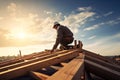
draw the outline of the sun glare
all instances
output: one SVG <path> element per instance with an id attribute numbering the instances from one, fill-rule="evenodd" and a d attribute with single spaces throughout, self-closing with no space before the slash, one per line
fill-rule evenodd
<path id="1" fill-rule="evenodd" d="M 9 36 L 10 38 L 15 39 L 25 39 L 26 37 L 26 33 L 22 32 L 13 32 L 15 33 L 11 33 Z"/>
<path id="2" fill-rule="evenodd" d="M 24 32 L 20 32 L 16 34 L 16 37 L 20 39 L 24 39 L 26 36 Z"/>
<path id="3" fill-rule="evenodd" d="M 19 29 L 14 28 L 14 30 L 13 28 L 7 36 L 6 34 L 6 38 L 9 39 L 16 39 L 25 40 L 28 36 L 25 29 L 24 30 L 19 28 Z"/>

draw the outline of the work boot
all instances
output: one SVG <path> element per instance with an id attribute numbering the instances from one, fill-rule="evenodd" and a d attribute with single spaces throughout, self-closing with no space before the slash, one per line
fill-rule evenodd
<path id="1" fill-rule="evenodd" d="M 73 45 L 69 45 L 65 47 L 68 49 L 73 49 Z"/>
<path id="2" fill-rule="evenodd" d="M 62 44 L 59 48 L 61 49 L 59 50 L 66 50 L 68 49 L 64 46 Z"/>

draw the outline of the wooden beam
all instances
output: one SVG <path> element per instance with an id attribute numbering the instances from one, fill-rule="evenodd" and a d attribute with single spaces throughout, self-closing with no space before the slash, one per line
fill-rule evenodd
<path id="1" fill-rule="evenodd" d="M 16 67 L 16 68 L 1 72 L 0 73 L 0 79 L 2 80 L 6 80 L 21 76 L 26 74 L 30 71 L 36 71 L 44 67 L 45 67 L 59 63 L 66 60 L 71 59 L 79 55 L 79 51 L 77 50 L 72 50 L 72 51 L 62 54 L 57 54 L 59 55 L 55 56 L 49 58 L 34 62 L 33 63 L 18 67 Z"/>
<path id="2" fill-rule="evenodd" d="M 61 64 L 63 67 L 67 65 L 69 63 L 62 62 Z"/>
<path id="3" fill-rule="evenodd" d="M 0 62 L 0 67 L 11 65 L 19 62 L 23 62 L 24 60 L 28 60 L 32 58 L 34 58 L 34 56 L 40 55 L 38 56 L 43 55 L 41 53 L 43 52 L 40 52 L 38 53 L 27 55 L 25 55 L 21 57 L 18 57 L 14 59 L 7 61 Z"/>
<path id="4" fill-rule="evenodd" d="M 110 68 L 117 71 L 120 71 L 120 66 L 116 64 L 109 63 L 97 58 L 98 57 L 94 57 L 87 55 L 85 55 L 85 60 L 88 60 L 99 64 L 100 65 L 104 66 L 108 68 Z"/>
<path id="5" fill-rule="evenodd" d="M 57 71 L 61 69 L 63 67 L 57 66 L 49 66 L 52 68 Z"/>
<path id="6" fill-rule="evenodd" d="M 45 80 L 50 76 L 37 72 L 31 71 L 30 73 L 32 77 L 36 79 L 37 80 Z"/>
<path id="7" fill-rule="evenodd" d="M 85 60 L 85 66 L 86 70 L 87 70 L 92 73 L 105 79 L 106 80 L 119 80 L 120 78 L 120 72 L 118 71 L 116 71 L 105 66 L 103 66 L 98 63 L 93 62 L 88 60 Z"/>
<path id="8" fill-rule="evenodd" d="M 85 79 L 83 80 L 93 80 L 90 74 L 91 73 L 85 70 Z"/>
<path id="9" fill-rule="evenodd" d="M 22 62 L 10 65 L 2 67 L 0 67 L 0 72 L 3 71 L 11 69 L 17 67 L 29 64 L 39 60 L 41 60 L 54 56 L 58 56 L 56 55 L 68 52 L 68 50 L 65 50 L 57 52 L 55 54 L 45 53 L 42 54 L 42 52 L 38 58 L 33 59 Z"/>
<path id="10" fill-rule="evenodd" d="M 47 51 L 43 51 L 45 52 L 40 52 L 27 55 L 21 56 L 23 57 L 18 57 L 12 60 L 0 62 L 0 67 L 2 67 L 10 65 L 15 64 L 19 62 L 24 62 L 25 60 L 29 60 L 34 58 L 43 56 L 47 54 L 51 54 Z"/>
<path id="11" fill-rule="evenodd" d="M 15 60 L 4 61 L 0 63 L 0 67 L 2 67 L 8 65 L 14 64 L 19 62 L 23 62 L 25 60 L 19 59 L 13 59 Z"/>
<path id="12" fill-rule="evenodd" d="M 64 67 L 58 71 L 50 77 L 46 80 L 80 80 L 82 73 L 83 75 L 84 69 L 84 63 L 83 59 L 82 59 L 79 57 L 78 57 L 74 59 L 70 62 Z"/>

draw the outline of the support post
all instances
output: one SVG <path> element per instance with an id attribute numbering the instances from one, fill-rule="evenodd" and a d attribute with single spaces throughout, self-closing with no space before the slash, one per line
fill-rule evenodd
<path id="1" fill-rule="evenodd" d="M 78 46 L 77 46 L 80 50 L 81 51 L 82 51 L 82 47 L 83 45 L 81 41 L 79 39 L 78 44 Z"/>
<path id="2" fill-rule="evenodd" d="M 77 40 L 74 40 L 74 48 L 77 48 Z"/>
<path id="3" fill-rule="evenodd" d="M 22 54 L 20 49 L 19 51 L 19 56 L 21 60 L 22 58 Z"/>

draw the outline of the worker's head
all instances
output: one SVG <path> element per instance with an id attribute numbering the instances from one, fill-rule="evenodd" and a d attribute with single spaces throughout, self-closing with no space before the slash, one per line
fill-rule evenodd
<path id="1" fill-rule="evenodd" d="M 53 28 L 56 29 L 57 29 L 57 28 L 60 24 L 58 22 L 54 22 Z"/>

